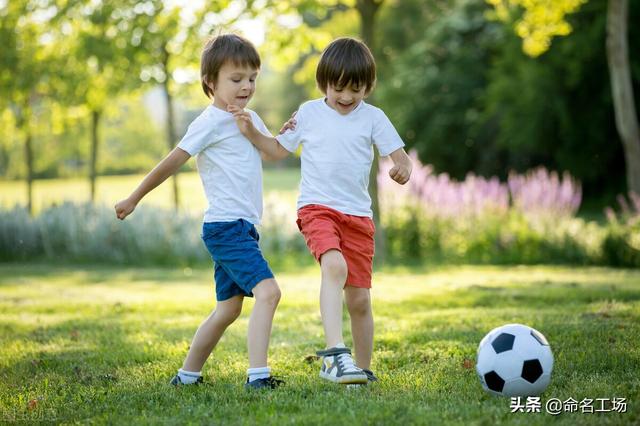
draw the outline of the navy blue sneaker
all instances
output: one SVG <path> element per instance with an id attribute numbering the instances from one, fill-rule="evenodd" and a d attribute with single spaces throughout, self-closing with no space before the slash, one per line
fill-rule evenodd
<path id="1" fill-rule="evenodd" d="M 367 383 L 351 384 L 346 385 L 348 389 L 349 388 L 352 389 L 359 388 L 363 388 L 367 386 L 367 384 L 378 381 L 378 379 L 372 371 L 367 369 L 362 369 L 363 373 L 367 376 Z"/>
<path id="2" fill-rule="evenodd" d="M 366 374 L 368 381 L 369 382 L 374 382 L 378 381 L 378 379 L 372 371 L 367 369 L 362 369 L 365 374 Z"/>
<path id="3" fill-rule="evenodd" d="M 187 385 L 183 383 L 178 374 L 177 374 L 170 380 L 170 385 L 177 386 L 183 385 Z M 195 383 L 191 383 L 194 385 L 198 385 L 203 383 L 203 378 L 202 376 L 198 377 L 198 378 Z"/>
<path id="4" fill-rule="evenodd" d="M 284 381 L 272 376 L 266 378 L 261 378 L 250 382 L 248 378 L 244 386 L 246 390 L 247 389 L 274 389 L 280 385 L 284 384 Z"/>

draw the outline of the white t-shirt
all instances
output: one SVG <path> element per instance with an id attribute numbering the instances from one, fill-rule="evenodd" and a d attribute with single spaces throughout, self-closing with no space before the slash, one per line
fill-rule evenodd
<path id="1" fill-rule="evenodd" d="M 262 192 L 262 166 L 260 153 L 241 133 L 232 114 L 210 104 L 189 126 L 178 146 L 192 156 L 196 156 L 197 167 L 208 202 L 208 207 L 204 216 L 204 222 L 232 221 L 240 219 L 244 219 L 255 225 L 260 223 L 263 205 Z M 253 111 L 247 109 L 256 128 L 266 134 L 270 134 L 260 117 Z"/>
<path id="2" fill-rule="evenodd" d="M 301 105 L 296 115 L 296 129 L 275 137 L 287 151 L 294 152 L 302 143 L 300 195 L 297 204 L 297 209 L 310 204 L 320 204 L 350 215 L 372 217 L 370 196 L 368 192 L 369 176 L 374 155 L 372 146 L 376 146 L 381 156 L 386 156 L 405 145 L 383 110 L 362 101 L 354 110 L 344 116 L 326 104 L 323 98 L 306 102 Z"/>

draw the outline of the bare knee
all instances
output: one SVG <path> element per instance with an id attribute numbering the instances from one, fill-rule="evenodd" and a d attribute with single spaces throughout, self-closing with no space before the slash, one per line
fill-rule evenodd
<path id="1" fill-rule="evenodd" d="M 332 281 L 338 282 L 342 284 L 346 281 L 348 270 L 346 262 L 342 254 L 336 250 L 332 250 L 321 256 L 321 268 L 323 276 L 330 279 Z"/>
<path id="2" fill-rule="evenodd" d="M 347 306 L 350 316 L 354 317 L 358 317 L 370 315 L 371 311 L 371 307 L 370 298 L 369 292 L 363 291 L 358 292 L 350 294 L 346 297 Z"/>
<path id="3" fill-rule="evenodd" d="M 240 315 L 242 311 L 242 304 L 234 304 L 230 306 L 217 307 L 213 315 L 213 319 L 218 322 L 225 326 L 232 324 Z"/>
<path id="4" fill-rule="evenodd" d="M 262 281 L 253 289 L 253 293 L 256 299 L 256 302 L 266 304 L 266 305 L 276 307 L 280 300 L 281 296 L 281 292 L 279 287 L 275 279 L 268 279 Z"/>

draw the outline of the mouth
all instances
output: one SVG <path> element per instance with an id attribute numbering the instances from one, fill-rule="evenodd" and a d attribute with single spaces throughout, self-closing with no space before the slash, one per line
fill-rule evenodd
<path id="1" fill-rule="evenodd" d="M 339 101 L 335 103 L 342 109 L 350 109 L 354 104 L 354 102 L 346 103 L 344 103 Z"/>

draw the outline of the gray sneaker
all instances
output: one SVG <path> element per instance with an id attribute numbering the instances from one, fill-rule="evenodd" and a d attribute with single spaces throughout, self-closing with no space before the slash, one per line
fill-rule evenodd
<path id="1" fill-rule="evenodd" d="M 368 379 L 367 375 L 361 369 L 356 366 L 351 355 L 350 349 L 346 348 L 335 347 L 324 350 L 318 351 L 317 355 L 322 357 L 322 365 L 319 376 L 325 379 L 336 383 L 345 384 L 352 384 L 367 383 Z"/>

